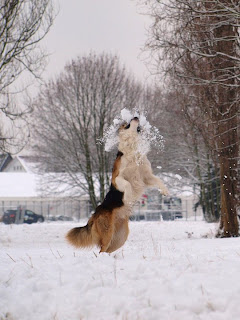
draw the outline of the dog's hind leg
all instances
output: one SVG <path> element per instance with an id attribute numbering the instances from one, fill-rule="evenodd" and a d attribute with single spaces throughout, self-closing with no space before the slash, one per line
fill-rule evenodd
<path id="1" fill-rule="evenodd" d="M 96 228 L 99 238 L 100 253 L 103 252 L 107 252 L 107 250 L 111 242 L 113 234 L 114 228 L 113 221 L 113 217 L 112 213 L 108 212 L 105 213 L 100 215 L 97 220 L 96 223 Z"/>
<path id="2" fill-rule="evenodd" d="M 115 251 L 124 245 L 124 244 L 128 237 L 129 232 L 128 223 L 128 217 L 124 218 L 122 218 L 120 219 L 116 218 L 115 223 L 115 229 L 112 238 L 112 240 L 107 250 L 108 253 L 114 252 Z"/>

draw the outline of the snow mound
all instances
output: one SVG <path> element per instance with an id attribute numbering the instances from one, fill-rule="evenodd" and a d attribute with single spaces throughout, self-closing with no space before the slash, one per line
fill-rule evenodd
<path id="1" fill-rule="evenodd" d="M 157 151 L 162 151 L 164 146 L 164 140 L 158 129 L 150 124 L 147 120 L 146 116 L 146 112 L 140 113 L 135 109 L 131 111 L 125 108 L 120 111 L 120 115 L 116 116 L 114 120 L 112 125 L 107 128 L 104 133 L 103 137 L 100 142 L 105 144 L 105 151 L 110 152 L 119 142 L 118 134 L 117 133 L 120 126 L 124 123 L 129 123 L 134 117 L 138 117 L 141 131 L 139 134 L 141 138 L 139 140 L 139 144 L 137 152 L 143 155 L 147 154 L 150 150 L 151 145 L 152 146 L 156 147 Z"/>

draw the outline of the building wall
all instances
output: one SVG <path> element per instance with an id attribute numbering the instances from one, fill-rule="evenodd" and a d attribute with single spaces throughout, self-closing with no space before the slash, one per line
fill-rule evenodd
<path id="1" fill-rule="evenodd" d="M 17 157 L 13 159 L 7 166 L 4 170 L 4 172 L 26 172 L 26 170 L 21 163 Z"/>

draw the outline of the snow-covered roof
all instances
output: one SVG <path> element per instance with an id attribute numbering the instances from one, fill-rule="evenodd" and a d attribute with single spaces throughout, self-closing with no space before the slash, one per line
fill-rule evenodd
<path id="1" fill-rule="evenodd" d="M 5 164 L 2 170 L 0 170 L 2 172 L 21 172 L 36 173 L 39 165 L 39 162 L 37 158 L 36 157 L 28 156 L 16 156 L 13 158 L 9 158 L 7 162 Z"/>
<path id="2" fill-rule="evenodd" d="M 30 173 L 34 173 L 37 172 L 39 164 L 39 163 L 36 159 L 36 157 L 26 156 L 16 156 L 16 157 L 24 168 L 26 172 Z"/>
<path id="3" fill-rule="evenodd" d="M 12 156 L 9 154 L 0 154 L 0 172 L 4 171 L 4 170 L 7 166 L 12 160 Z"/>
<path id="4" fill-rule="evenodd" d="M 18 173 L 10 172 L 1 172 L 0 175 L 0 198 L 21 198 L 38 197 L 39 195 L 37 191 L 37 176 L 33 174 L 24 172 L 16 172 Z"/>
<path id="5" fill-rule="evenodd" d="M 61 182 L 61 178 L 60 174 L 55 173 L 57 179 L 54 181 L 53 177 L 50 177 L 49 174 L 40 175 L 28 172 L 0 172 L 0 199 L 22 198 L 57 197 L 59 198 L 64 197 L 68 197 L 77 196 L 83 198 L 87 194 L 82 192 L 77 187 L 73 188 L 70 184 L 63 180 Z M 50 187 L 47 191 L 46 185 Z"/>

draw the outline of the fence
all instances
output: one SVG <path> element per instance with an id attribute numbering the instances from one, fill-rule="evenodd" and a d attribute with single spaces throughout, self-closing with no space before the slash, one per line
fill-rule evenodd
<path id="1" fill-rule="evenodd" d="M 42 200 L 28 201 L 30 200 L 22 201 L 0 201 L 0 217 L 8 210 L 15 210 L 19 208 L 30 210 L 37 214 L 44 216 L 45 220 L 57 220 L 58 218 L 63 220 L 67 220 L 67 218 L 71 218 L 74 220 L 78 220 L 89 217 L 91 213 L 91 206 L 88 200 L 65 199 L 59 200 Z"/>
<path id="2" fill-rule="evenodd" d="M 82 219 L 90 217 L 93 211 L 89 201 L 87 199 L 83 200 L 71 199 L 60 199 L 47 200 L 39 199 L 32 201 L 28 200 L 22 201 L 0 201 L 0 217 L 8 210 L 15 210 L 19 208 L 30 210 L 37 214 L 44 216 L 45 220 L 73 220 L 78 221 Z M 159 220 L 162 218 L 165 220 L 186 219 L 197 220 L 202 218 L 202 212 L 200 208 L 195 212 L 194 209 L 195 199 L 183 199 L 179 200 L 179 198 L 166 198 L 156 201 L 151 201 L 145 202 L 142 200 L 135 205 L 131 219 L 136 221 L 143 220 Z"/>
<path id="3" fill-rule="evenodd" d="M 163 219 L 164 220 L 174 220 L 178 219 L 191 220 L 203 220 L 203 213 L 201 208 L 199 206 L 196 211 L 194 209 L 196 201 L 195 197 L 181 198 L 173 197 L 171 198 L 160 198 L 150 201 L 148 201 L 145 205 L 145 201 L 141 201 L 136 204 L 133 211 L 133 215 L 129 218 L 134 221 L 147 220 L 145 221 L 159 220 Z"/>

